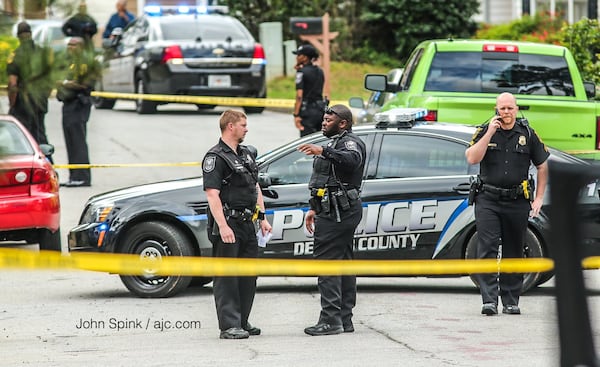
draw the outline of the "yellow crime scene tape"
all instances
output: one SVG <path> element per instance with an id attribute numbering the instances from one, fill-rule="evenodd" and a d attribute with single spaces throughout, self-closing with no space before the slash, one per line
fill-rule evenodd
<path id="1" fill-rule="evenodd" d="M 406 275 L 456 275 L 478 273 L 493 273 L 497 272 L 510 273 L 545 272 L 552 270 L 554 265 L 550 258 L 505 259 L 499 262 L 495 259 L 477 260 L 347 260 L 253 259 L 198 257 L 183 257 L 167 256 L 159 260 L 142 258 L 138 255 L 124 254 L 74 253 L 66 255 L 57 252 L 16 249 L 0 249 L 0 269 L 13 269 L 46 270 L 50 269 L 71 270 L 84 270 L 129 275 L 143 274 L 199 276 L 288 276 L 345 275 L 375 275 L 379 276 Z M 600 257 L 589 257 L 582 262 L 583 269 L 600 269 Z"/>
<path id="2" fill-rule="evenodd" d="M 198 96 L 176 95 L 143 94 L 131 93 L 101 92 L 97 91 L 92 91 L 91 96 L 112 99 L 126 99 L 137 100 L 139 99 L 162 102 L 199 104 L 233 106 L 265 107 L 278 108 L 293 108 L 295 103 L 294 99 L 257 98 L 233 97 L 220 97 Z M 329 105 L 334 105 L 339 104 L 348 105 L 348 101 L 332 100 Z"/>
<path id="3" fill-rule="evenodd" d="M 177 166 L 181 167 L 190 166 L 200 166 L 202 162 L 178 162 L 174 163 L 148 163 L 126 164 L 127 163 L 119 164 L 55 164 L 52 166 L 56 169 L 62 168 L 63 169 L 77 169 L 100 168 L 107 168 L 140 167 L 172 167 Z"/>

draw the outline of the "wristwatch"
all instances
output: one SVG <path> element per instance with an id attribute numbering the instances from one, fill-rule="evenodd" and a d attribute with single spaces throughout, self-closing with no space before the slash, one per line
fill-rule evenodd
<path id="1" fill-rule="evenodd" d="M 293 113 L 294 118 L 295 117 L 299 117 L 299 114 L 295 113 Z"/>

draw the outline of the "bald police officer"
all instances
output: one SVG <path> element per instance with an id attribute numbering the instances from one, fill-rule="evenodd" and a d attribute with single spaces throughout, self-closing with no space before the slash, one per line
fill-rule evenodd
<path id="1" fill-rule="evenodd" d="M 547 160 L 549 153 L 542 141 L 524 119 L 517 120 L 518 107 L 514 96 L 509 93 L 502 93 L 496 99 L 496 115 L 485 125 L 477 130 L 465 155 L 470 164 L 480 163 L 480 181 L 475 202 L 476 225 L 479 238 L 477 257 L 484 259 L 497 259 L 501 245 L 501 258 L 523 258 L 524 239 L 528 223 L 528 215 L 534 217 L 538 215 L 542 206 L 547 182 L 548 170 Z M 523 283 L 523 274 L 502 273 L 498 274 L 477 274 L 477 278 L 483 302 L 482 314 L 490 316 L 497 314 L 498 292 L 503 304 L 503 314 L 520 314 L 519 299 Z M 532 186 L 528 184 L 528 172 L 531 162 L 537 167 L 537 189 L 533 197 Z"/>
<path id="2" fill-rule="evenodd" d="M 322 93 L 324 82 L 324 74 L 321 68 L 313 64 L 319 55 L 316 49 L 311 44 L 302 44 L 297 50 L 292 52 L 296 57 L 297 64 L 295 65 L 297 71 L 295 80 L 296 88 L 296 96 L 293 115 L 296 128 L 300 131 L 300 136 L 304 136 L 321 130 L 321 125 L 323 118 L 323 112 L 326 105 Z"/>
<path id="3" fill-rule="evenodd" d="M 208 151 L 203 160 L 203 183 L 209 206 L 208 235 L 213 247 L 213 256 L 236 258 L 256 258 L 258 254 L 258 246 L 254 221 L 256 219 L 264 236 L 273 229 L 264 214 L 265 209 L 262 195 L 258 182 L 258 168 L 255 161 L 256 151 L 242 144 L 247 131 L 247 117 L 242 111 L 226 110 L 220 117 L 221 138 L 218 143 Z M 248 322 L 256 290 L 256 276 L 252 277 L 215 276 L 213 280 L 213 288 L 221 339 L 244 339 L 252 335 L 259 335 L 262 331 Z M 260 212 L 256 211 L 258 205 Z"/>
<path id="4" fill-rule="evenodd" d="M 353 117 L 351 111 L 343 105 L 336 105 L 325 110 L 322 126 L 323 134 L 332 139 L 327 145 L 303 144 L 298 147 L 299 152 L 314 156 L 313 170 L 309 185 L 311 193 L 310 208 L 306 216 L 306 228 L 309 233 L 314 233 L 314 258 L 325 260 L 353 260 L 353 245 L 354 233 L 362 218 L 362 203 L 360 199 L 360 192 L 366 156 L 366 150 L 364 142 L 352 132 Z M 318 286 L 321 297 L 321 311 L 317 324 L 306 328 L 305 333 L 314 336 L 338 334 L 344 332 L 353 332 L 352 310 L 356 302 L 356 276 L 318 276 Z"/>

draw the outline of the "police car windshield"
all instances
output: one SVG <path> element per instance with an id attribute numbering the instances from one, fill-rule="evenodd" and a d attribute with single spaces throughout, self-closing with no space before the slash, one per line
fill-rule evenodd
<path id="1" fill-rule="evenodd" d="M 208 41 L 218 41 L 223 42 L 229 39 L 233 41 L 241 40 L 246 42 L 250 36 L 234 23 L 228 24 L 223 22 L 224 19 L 220 17 L 214 17 L 218 19 L 209 19 L 212 17 L 208 16 L 200 18 L 179 19 L 175 21 L 164 22 L 160 25 L 164 40 L 196 40 L 205 42 Z"/>

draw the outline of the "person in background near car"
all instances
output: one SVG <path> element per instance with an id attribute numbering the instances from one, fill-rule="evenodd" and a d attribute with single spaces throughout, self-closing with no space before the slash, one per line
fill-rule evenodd
<path id="1" fill-rule="evenodd" d="M 115 28 L 120 28 L 124 29 L 130 22 L 134 20 L 135 16 L 130 12 L 126 11 L 127 0 L 118 0 L 116 3 L 117 12 L 112 15 L 109 20 L 103 33 L 103 38 L 111 38 L 112 32 Z"/>
<path id="2" fill-rule="evenodd" d="M 71 17 L 63 24 L 62 30 L 66 37 L 81 37 L 85 42 L 86 50 L 91 51 L 95 49 L 91 38 L 97 33 L 97 23 L 91 16 L 87 14 L 87 5 L 85 1 L 81 1 L 78 8 L 78 12 Z"/>
<path id="3" fill-rule="evenodd" d="M 23 21 L 17 25 L 17 34 L 20 43 L 16 50 L 12 53 L 7 61 L 9 113 L 20 121 L 28 130 L 39 144 L 48 144 L 44 119 L 48 109 L 48 99 L 53 87 L 52 73 L 53 61 L 52 49 L 35 45 L 31 37 L 31 29 L 29 24 Z M 52 156 L 47 157 L 52 163 Z"/>
<path id="4" fill-rule="evenodd" d="M 309 188 L 311 193 L 310 208 L 306 215 L 305 224 L 307 231 L 314 234 L 314 258 L 321 260 L 353 260 L 353 245 L 354 233 L 362 218 L 362 204 L 360 198 L 360 191 L 366 156 L 366 150 L 364 142 L 352 132 L 353 117 L 351 111 L 343 105 L 335 105 L 325 110 L 322 126 L 323 135 L 332 139 L 326 146 L 311 144 L 303 144 L 298 147 L 299 152 L 314 156 L 313 170 L 309 183 Z M 352 310 L 356 302 L 356 276 L 318 276 L 318 286 L 321 297 L 321 311 L 317 325 L 305 328 L 304 333 L 314 336 L 337 334 L 344 332 L 353 332 Z"/>
<path id="5" fill-rule="evenodd" d="M 63 102 L 62 117 L 63 131 L 66 145 L 69 164 L 89 164 L 88 146 L 86 141 L 87 131 L 87 122 L 90 116 L 91 108 L 91 92 L 100 73 L 100 66 L 91 53 L 86 51 L 84 38 L 79 37 L 73 37 L 68 41 L 67 53 L 66 78 L 57 88 L 57 98 Z M 70 177 L 68 181 L 60 184 L 61 186 L 72 187 L 91 186 L 91 172 L 89 168 L 82 168 L 69 170 Z"/>
<path id="6" fill-rule="evenodd" d="M 474 133 L 470 146 L 466 150 L 465 154 L 469 164 L 480 164 L 479 179 L 475 181 L 478 193 L 474 200 L 477 232 L 479 237 L 477 257 L 483 259 L 497 259 L 500 252 L 502 258 L 523 258 L 523 246 L 528 223 L 528 216 L 537 217 L 542 206 L 548 177 L 548 168 L 547 161 L 549 153 L 546 147 L 525 119 L 517 119 L 518 107 L 514 96 L 509 93 L 502 93 L 496 99 L 496 114 L 489 122 Z M 483 301 L 482 314 L 497 315 L 498 292 L 503 304 L 503 313 L 512 314 L 520 314 L 519 299 L 523 283 L 523 274 L 510 273 L 476 275 Z M 533 183 L 527 178 L 531 161 L 537 167 L 537 189 L 534 196 Z"/>
<path id="7" fill-rule="evenodd" d="M 326 105 L 322 94 L 324 82 L 324 74 L 321 68 L 312 63 L 319 57 L 317 50 L 311 44 L 303 44 L 296 50 L 291 52 L 296 55 L 297 63 L 295 67 L 297 71 L 295 80 L 296 90 L 296 95 L 293 115 L 296 128 L 300 131 L 300 136 L 304 136 L 321 130 L 321 124 L 323 120 L 323 112 Z"/>
<path id="8" fill-rule="evenodd" d="M 209 206 L 207 229 L 209 239 L 213 246 L 213 255 L 217 257 L 238 258 L 256 258 L 258 254 L 257 230 L 254 222 L 258 220 L 259 229 L 265 235 L 273 230 L 264 213 L 265 209 L 262 195 L 258 182 L 258 167 L 256 163 L 256 149 L 241 144 L 247 132 L 247 116 L 240 111 L 228 110 L 221 114 L 220 119 L 221 138 L 218 143 L 208 151 L 203 159 L 203 184 Z M 213 288 L 221 339 L 243 339 L 253 335 L 259 335 L 262 331 L 248 322 L 256 290 L 256 277 L 214 276 L 213 281 Z"/>

